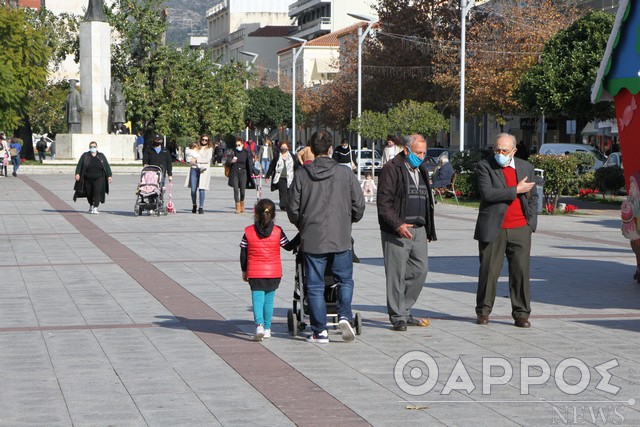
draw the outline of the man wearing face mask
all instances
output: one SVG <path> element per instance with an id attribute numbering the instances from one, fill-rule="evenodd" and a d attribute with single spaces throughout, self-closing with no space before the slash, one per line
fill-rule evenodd
<path id="1" fill-rule="evenodd" d="M 512 135 L 504 133 L 498 135 L 494 150 L 494 156 L 477 163 L 477 174 L 479 190 L 481 199 L 474 237 L 479 243 L 479 256 L 480 262 L 476 306 L 477 324 L 487 325 L 495 302 L 497 281 L 500 275 L 505 254 L 509 265 L 509 287 L 513 316 L 516 327 L 529 328 L 531 325 L 528 319 L 531 311 L 530 304 L 530 283 L 529 285 L 531 234 L 536 230 L 538 196 L 534 181 L 534 167 L 527 161 L 514 157 L 516 150 L 516 138 Z"/>
<path id="2" fill-rule="evenodd" d="M 170 154 L 167 149 L 163 147 L 163 137 L 159 134 L 155 134 L 153 138 L 152 146 L 143 152 L 143 166 L 152 165 L 161 167 L 166 175 L 168 175 L 171 182 L 172 178 L 172 160 Z"/>
<path id="3" fill-rule="evenodd" d="M 422 163 L 426 155 L 427 143 L 422 135 L 414 134 L 406 138 L 404 150 L 400 152 L 384 165 L 379 177 L 377 197 L 378 219 L 380 227 L 385 267 L 388 315 L 395 331 L 406 331 L 407 326 L 427 326 L 428 320 L 412 317 L 411 310 L 423 288 L 428 272 L 428 242 L 437 240 L 434 219 L 434 203 L 429 181 L 428 171 Z"/>

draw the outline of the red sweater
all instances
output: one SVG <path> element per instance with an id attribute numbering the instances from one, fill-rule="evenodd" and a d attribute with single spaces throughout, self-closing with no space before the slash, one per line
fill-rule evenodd
<path id="1" fill-rule="evenodd" d="M 523 227 L 528 224 L 522 208 L 521 202 L 519 196 L 508 205 L 508 207 L 501 228 L 506 229 Z M 505 178 L 508 187 L 515 187 L 518 183 L 515 169 L 511 167 L 503 167 L 502 172 Z"/>

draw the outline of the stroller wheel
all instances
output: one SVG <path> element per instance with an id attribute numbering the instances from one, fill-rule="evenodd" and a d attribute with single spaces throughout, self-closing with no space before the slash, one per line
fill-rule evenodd
<path id="1" fill-rule="evenodd" d="M 356 335 L 361 335 L 362 331 L 362 318 L 359 312 L 358 311 L 355 315 L 354 321 L 355 325 L 355 329 Z"/>
<path id="2" fill-rule="evenodd" d="M 287 313 L 287 322 L 288 328 L 290 335 L 294 337 L 297 336 L 298 330 L 298 320 L 296 314 L 292 311 L 294 310 L 289 309 Z"/>

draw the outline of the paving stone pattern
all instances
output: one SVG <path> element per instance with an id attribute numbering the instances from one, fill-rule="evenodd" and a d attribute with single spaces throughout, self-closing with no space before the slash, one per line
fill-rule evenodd
<path id="1" fill-rule="evenodd" d="M 356 250 L 362 262 L 354 267 L 356 288 L 352 307 L 364 317 L 363 333 L 352 343 L 343 343 L 337 330 L 330 331 L 330 345 L 307 344 L 303 335 L 289 337 L 285 318 L 291 302 L 295 267 L 293 254 L 283 252 L 283 281 L 276 295 L 273 337 L 260 343 L 249 340 L 253 327 L 249 286 L 241 281 L 238 246 L 245 226 L 252 223 L 252 214 L 235 215 L 232 193 L 224 177 L 214 176 L 206 196 L 205 215 L 192 215 L 189 191 L 183 187 L 184 177 L 178 175 L 172 193 L 179 213 L 159 218 L 133 215 L 137 174 L 115 167 L 114 182 L 99 215 L 88 215 L 86 201 L 72 202 L 72 171 L 0 178 L 0 426 L 178 426 L 395 425 L 464 426 L 640 425 L 640 362 L 637 355 L 640 342 L 640 285 L 632 280 L 635 261 L 626 240 L 621 236 L 617 211 L 579 209 L 586 214 L 574 216 L 540 216 L 532 247 L 532 329 L 522 331 L 511 324 L 506 265 L 500 279 L 496 306 L 489 326 L 475 326 L 474 306 L 478 264 L 476 243 L 472 238 L 477 210 L 438 203 L 436 210 L 438 241 L 429 245 L 429 275 L 413 315 L 431 318 L 431 327 L 392 332 L 386 313 L 383 262 L 375 204 L 367 204 L 364 219 L 353 227 Z M 542 358 L 550 365 L 550 379 L 522 394 L 521 375 L 544 375 L 541 367 L 526 368 L 522 358 Z M 588 376 L 572 365 L 561 376 L 570 386 L 585 381 L 585 390 L 572 396 L 555 384 L 554 373 L 572 357 L 587 366 Z M 501 368 L 483 369 L 490 357 L 505 361 L 514 369 L 511 379 L 483 394 L 483 382 L 504 372 Z M 621 389 L 615 394 L 597 388 L 602 379 L 595 366 L 615 359 L 609 382 Z M 433 360 L 438 368 L 437 380 L 429 391 L 420 393 L 419 386 L 436 377 L 423 361 Z M 276 220 L 291 239 L 297 233 L 280 211 Z M 410 360 L 396 379 L 393 372 L 401 360 Z M 247 208 L 256 200 L 256 191 L 248 190 Z M 277 199 L 265 184 L 264 196 Z"/>

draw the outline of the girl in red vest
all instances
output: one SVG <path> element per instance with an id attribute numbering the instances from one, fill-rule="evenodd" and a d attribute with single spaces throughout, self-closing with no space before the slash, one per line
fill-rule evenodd
<path id="1" fill-rule="evenodd" d="M 248 281 L 252 291 L 252 296 L 254 319 L 256 326 L 255 341 L 260 341 L 264 338 L 271 338 L 271 324 L 275 292 L 280 283 L 282 275 L 282 269 L 280 253 L 280 246 L 291 251 L 295 246 L 295 242 L 289 242 L 283 230 L 273 222 L 276 214 L 274 202 L 268 199 L 261 199 L 256 204 L 254 210 L 255 223 L 245 228 L 243 237 L 240 245 L 241 249 L 240 259 L 244 282 Z"/>

